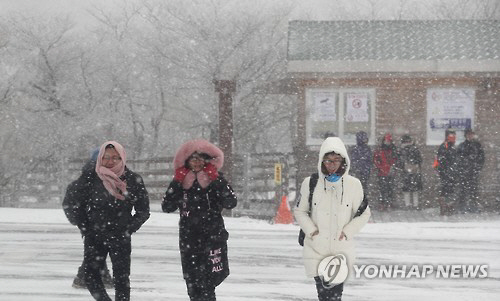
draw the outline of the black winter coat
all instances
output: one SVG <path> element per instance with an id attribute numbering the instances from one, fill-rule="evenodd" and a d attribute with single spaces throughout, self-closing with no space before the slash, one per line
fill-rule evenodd
<path id="1" fill-rule="evenodd" d="M 458 153 L 460 157 L 460 169 L 462 176 L 465 181 L 471 178 L 477 178 L 479 175 L 479 173 L 483 167 L 485 159 L 484 151 L 479 141 L 475 140 L 466 140 L 458 146 Z"/>
<path id="2" fill-rule="evenodd" d="M 218 178 L 212 182 L 203 190 L 196 179 L 191 188 L 184 190 L 181 183 L 173 180 L 169 186 L 162 203 L 162 211 L 167 212 L 173 212 L 179 209 L 180 216 L 179 225 L 179 246 L 181 254 L 181 260 L 184 277 L 186 281 L 194 285 L 215 287 L 223 281 L 229 274 L 227 254 L 227 242 L 228 236 L 221 213 L 223 209 L 233 209 L 238 202 L 232 189 L 220 172 Z M 216 257 L 220 259 L 221 263 L 212 260 Z M 213 250 L 218 250 L 215 256 Z"/>
<path id="3" fill-rule="evenodd" d="M 421 170 L 422 156 L 420 151 L 415 144 L 411 144 L 403 147 L 399 150 L 398 159 L 398 166 L 402 171 L 402 181 L 403 185 L 402 190 L 406 192 L 411 192 L 423 190 Z"/>
<path id="4" fill-rule="evenodd" d="M 204 249 L 206 244 L 214 240 L 227 240 L 228 236 L 221 213 L 223 209 L 231 209 L 235 207 L 237 203 L 236 197 L 232 189 L 220 173 L 219 177 L 215 180 L 205 189 L 201 188 L 196 180 L 190 189 L 184 190 L 181 183 L 174 181 L 171 182 L 162 203 L 162 210 L 165 212 L 173 212 L 179 209 L 180 216 L 179 225 L 179 240 L 181 252 L 198 252 Z"/>
<path id="5" fill-rule="evenodd" d="M 443 142 L 438 149 L 437 155 L 438 165 L 437 169 L 440 177 L 442 186 L 441 191 L 441 195 L 447 195 L 456 192 L 457 185 L 460 181 L 459 159 L 459 155 L 455 146 L 446 142 Z"/>
<path id="6" fill-rule="evenodd" d="M 150 216 L 149 201 L 148 193 L 140 176 L 125 167 L 125 172 L 122 178 L 127 182 L 127 194 L 124 201 L 117 199 L 109 193 L 95 171 L 95 162 L 86 165 L 82 174 L 77 180 L 68 185 L 65 197 L 63 201 L 63 208 L 68 219 L 72 224 L 77 225 L 83 235 L 95 233 L 101 233 L 105 235 L 114 235 L 131 234 L 137 231 Z"/>

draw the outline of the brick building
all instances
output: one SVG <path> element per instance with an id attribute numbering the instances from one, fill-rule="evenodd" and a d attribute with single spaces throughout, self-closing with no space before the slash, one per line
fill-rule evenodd
<path id="1" fill-rule="evenodd" d="M 463 20 L 399 21 L 290 21 L 288 32 L 288 68 L 289 80 L 299 97 L 297 136 L 294 146 L 298 161 L 298 181 L 315 170 L 319 145 L 327 134 L 341 137 L 349 146 L 355 143 L 355 133 L 361 129 L 369 134 L 372 148 L 379 143 L 379 138 L 386 132 L 392 133 L 398 145 L 401 135 L 408 134 L 415 139 L 423 154 L 424 197 L 434 207 L 440 180 L 431 166 L 438 146 L 444 139 L 444 129 L 449 126 L 457 130 L 457 144 L 463 140 L 463 130 L 470 126 L 475 130 L 485 150 L 487 159 L 482 174 L 482 198 L 485 206 L 494 205 L 500 194 L 500 20 Z"/>

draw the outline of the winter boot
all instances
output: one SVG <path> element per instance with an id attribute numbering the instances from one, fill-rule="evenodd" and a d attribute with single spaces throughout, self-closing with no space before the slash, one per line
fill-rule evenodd
<path id="1" fill-rule="evenodd" d="M 110 274 L 110 272 L 108 268 L 106 267 L 102 270 L 101 271 L 102 281 L 106 288 L 114 288 L 114 282 L 113 278 Z"/>
<path id="2" fill-rule="evenodd" d="M 72 287 L 77 288 L 86 288 L 86 285 L 84 275 L 84 271 L 83 266 L 80 266 L 78 269 L 77 275 L 75 277 L 73 281 Z"/>

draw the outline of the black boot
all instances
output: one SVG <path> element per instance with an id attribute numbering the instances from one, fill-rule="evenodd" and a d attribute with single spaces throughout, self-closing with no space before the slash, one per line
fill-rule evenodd
<path id="1" fill-rule="evenodd" d="M 78 272 L 73 281 L 72 287 L 77 288 L 87 288 L 84 277 L 84 273 L 83 266 L 79 266 Z M 109 270 L 105 264 L 104 268 L 101 272 L 103 282 L 106 288 L 114 288 L 114 282 Z"/>
<path id="2" fill-rule="evenodd" d="M 332 287 L 328 284 L 323 282 L 320 277 L 316 276 L 318 277 L 314 277 L 318 294 L 318 297 L 319 301 L 341 301 L 343 290 L 343 283 L 337 285 Z"/>
<path id="3" fill-rule="evenodd" d="M 77 275 L 75 277 L 73 281 L 72 287 L 77 288 L 86 288 L 86 285 L 84 277 L 84 271 L 83 266 L 80 266 L 78 269 Z"/>
<path id="4" fill-rule="evenodd" d="M 110 273 L 109 268 L 108 270 L 106 263 L 104 267 L 101 271 L 102 280 L 106 288 L 114 288 L 114 283 L 113 278 Z"/>

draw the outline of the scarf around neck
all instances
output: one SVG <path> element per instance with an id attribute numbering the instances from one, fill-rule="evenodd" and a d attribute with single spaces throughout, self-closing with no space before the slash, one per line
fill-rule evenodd
<path id="1" fill-rule="evenodd" d="M 126 181 L 119 179 L 124 174 L 125 170 L 126 162 L 126 154 L 124 149 L 122 145 L 115 141 L 108 141 L 101 145 L 97 159 L 96 166 L 95 170 L 98 176 L 102 181 L 105 188 L 116 198 L 121 200 L 125 200 L 126 188 Z M 121 157 L 121 161 L 112 168 L 108 168 L 102 165 L 102 161 L 106 148 L 109 144 L 113 145 L 115 149 Z"/>

